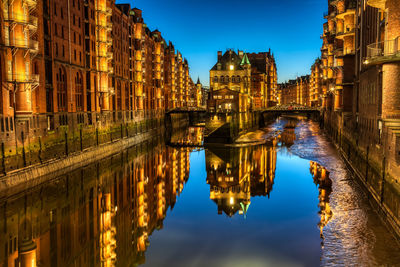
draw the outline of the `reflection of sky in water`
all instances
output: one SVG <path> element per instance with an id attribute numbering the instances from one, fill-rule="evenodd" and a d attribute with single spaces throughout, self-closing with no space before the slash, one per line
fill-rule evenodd
<path id="1" fill-rule="evenodd" d="M 164 227 L 161 231 L 154 232 L 150 238 L 150 245 L 146 253 L 146 266 L 303 266 L 318 266 L 320 262 L 321 250 L 321 240 L 317 225 L 320 219 L 318 215 L 318 191 L 309 170 L 309 161 L 301 159 L 284 151 L 278 153 L 276 172 L 273 188 L 269 197 L 252 197 L 246 219 L 237 213 L 231 218 L 224 214 L 217 215 L 217 205 L 210 198 L 210 187 L 206 182 L 205 151 L 192 152 L 190 159 L 190 177 L 181 195 L 178 199 L 173 211 L 169 211 L 163 223 Z"/>

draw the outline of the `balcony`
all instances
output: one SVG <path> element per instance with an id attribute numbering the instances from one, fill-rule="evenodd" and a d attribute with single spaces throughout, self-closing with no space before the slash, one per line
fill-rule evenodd
<path id="1" fill-rule="evenodd" d="M 367 57 L 365 61 L 364 60 L 364 64 L 368 65 L 372 65 L 393 62 L 400 61 L 400 54 L 399 39 L 400 37 L 397 37 L 396 39 L 384 41 L 376 43 L 371 44 L 367 46 Z"/>
<path id="2" fill-rule="evenodd" d="M 101 86 L 97 89 L 99 89 L 99 92 L 105 93 L 109 92 L 109 87 L 107 86 Z"/>
<path id="3" fill-rule="evenodd" d="M 97 42 L 100 43 L 106 44 L 107 45 L 111 45 L 112 43 L 112 39 L 106 38 L 98 38 Z"/>
<path id="4" fill-rule="evenodd" d="M 31 74 L 31 75 L 24 73 L 7 73 L 6 78 L 7 82 L 18 83 L 31 83 L 35 84 L 39 83 L 39 75 L 37 74 Z"/>
<path id="5" fill-rule="evenodd" d="M 337 30 L 336 37 L 338 39 L 343 39 L 344 37 L 354 35 L 355 33 L 356 26 L 353 24 L 348 24 L 343 28 L 345 29 Z"/>
<path id="6" fill-rule="evenodd" d="M 25 2 L 28 6 L 28 7 L 32 9 L 33 8 L 35 8 L 37 4 L 37 0 L 25 0 Z"/>
<path id="7" fill-rule="evenodd" d="M 31 50 L 31 52 L 37 52 L 38 50 L 38 41 L 34 40 L 21 39 L 9 38 L 5 38 L 4 46 L 8 47 L 26 49 Z"/>
<path id="8" fill-rule="evenodd" d="M 335 56 L 337 57 L 341 57 L 349 55 L 355 55 L 355 49 L 353 48 L 342 48 L 344 49 L 339 49 L 335 51 Z"/>
<path id="9" fill-rule="evenodd" d="M 5 12 L 4 13 L 4 21 L 11 23 L 15 23 L 29 26 L 34 27 L 36 28 L 38 24 L 38 20 L 37 17 L 29 15 L 26 15 L 22 13 L 15 13 L 9 14 Z"/>
<path id="10" fill-rule="evenodd" d="M 353 15 L 354 17 L 355 13 L 355 7 L 350 7 L 344 10 L 344 11 L 337 14 L 336 17 L 338 19 L 344 19 L 344 17 L 348 15 Z"/>
<path id="11" fill-rule="evenodd" d="M 368 0 L 367 3 L 369 6 L 381 9 L 382 10 L 384 10 L 386 6 L 386 1 L 388 0 Z"/>

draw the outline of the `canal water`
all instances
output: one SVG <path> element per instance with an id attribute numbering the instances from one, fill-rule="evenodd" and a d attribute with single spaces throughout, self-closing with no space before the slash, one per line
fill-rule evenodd
<path id="1" fill-rule="evenodd" d="M 5 266 L 14 266 L 23 257 L 35 255 L 39 266 L 208 266 L 400 266 L 400 246 L 372 208 L 362 187 L 352 178 L 333 147 L 314 122 L 299 118 L 281 118 L 255 134 L 257 139 L 268 139 L 264 145 L 201 149 L 196 147 L 202 142 L 202 128 L 191 128 L 173 135 L 167 145 L 155 140 L 138 145 L 112 157 L 58 177 L 50 177 L 45 184 L 27 186 L 3 194 L 0 199 L 0 261 Z"/>

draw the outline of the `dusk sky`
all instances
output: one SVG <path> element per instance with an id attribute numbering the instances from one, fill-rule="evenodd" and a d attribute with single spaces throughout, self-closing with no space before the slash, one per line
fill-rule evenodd
<path id="1" fill-rule="evenodd" d="M 263 52 L 271 48 L 277 63 L 278 77 L 279 83 L 294 78 L 298 75 L 309 74 L 312 63 L 320 54 L 323 13 L 326 9 L 327 0 L 249 0 L 245 1 L 239 0 L 142 0 L 130 1 L 118 0 L 117 3 L 130 3 L 134 7 L 142 9 L 145 22 L 151 30 L 157 29 L 161 31 L 164 39 L 172 41 L 177 49 L 189 60 L 191 78 L 196 82 L 198 75 L 204 85 L 209 85 L 209 71 L 216 62 L 218 49 L 224 51 L 228 48 L 239 49 L 249 52 Z"/>

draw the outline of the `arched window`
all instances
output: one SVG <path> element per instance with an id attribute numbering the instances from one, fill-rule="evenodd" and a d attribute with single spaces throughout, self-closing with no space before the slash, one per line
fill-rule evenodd
<path id="1" fill-rule="evenodd" d="M 79 111 L 83 111 L 83 101 L 84 103 L 83 96 L 83 81 L 82 74 L 79 72 L 76 73 L 75 82 L 75 92 L 76 110 Z"/>
<path id="2" fill-rule="evenodd" d="M 224 76 L 221 76 L 220 78 L 220 82 L 223 83 L 225 79 L 224 80 Z"/>
<path id="3" fill-rule="evenodd" d="M 241 79 L 240 76 L 237 76 L 236 82 L 240 83 Z"/>
<path id="4" fill-rule="evenodd" d="M 56 74 L 57 90 L 57 97 L 58 111 L 61 112 L 65 112 L 67 109 L 67 84 L 66 73 L 64 68 L 60 67 L 57 72 Z"/>
<path id="5" fill-rule="evenodd" d="M 218 82 L 218 77 L 216 75 L 214 78 L 214 82 Z"/>
<path id="6" fill-rule="evenodd" d="M 225 78 L 225 82 L 229 83 L 230 79 L 229 80 L 229 76 L 226 76 Z"/>

